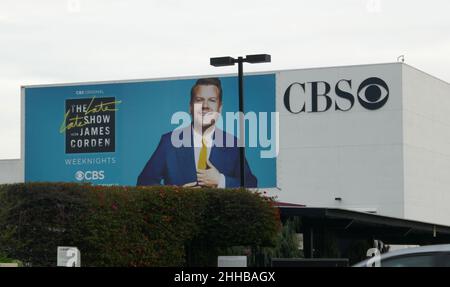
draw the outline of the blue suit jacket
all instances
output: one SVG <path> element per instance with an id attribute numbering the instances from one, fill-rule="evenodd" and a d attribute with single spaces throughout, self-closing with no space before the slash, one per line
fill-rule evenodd
<path id="1" fill-rule="evenodd" d="M 173 131 L 163 135 L 156 150 L 148 161 L 137 179 L 137 185 L 184 185 L 184 184 L 197 181 L 196 168 L 193 142 L 191 132 L 190 147 L 176 147 L 172 145 L 171 138 Z M 240 187 L 240 159 L 239 150 L 236 137 L 228 134 L 216 128 L 214 136 L 214 144 L 211 149 L 209 160 L 225 177 L 225 187 L 228 188 Z M 245 187 L 257 187 L 257 180 L 250 170 L 247 160 L 245 160 Z M 225 147 L 226 136 L 233 138 L 233 147 Z M 218 146 L 216 139 L 223 139 L 222 146 Z M 216 135 L 220 133 L 221 137 Z"/>

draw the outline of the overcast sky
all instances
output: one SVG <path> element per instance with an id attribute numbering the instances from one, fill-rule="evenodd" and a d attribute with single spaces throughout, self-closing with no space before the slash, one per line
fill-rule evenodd
<path id="1" fill-rule="evenodd" d="M 0 0 L 0 159 L 20 157 L 20 85 L 180 76 L 236 72 L 234 68 L 214 68 L 209 66 L 209 57 L 227 55 L 236 56 L 254 53 L 267 53 L 272 55 L 272 64 L 245 65 L 245 71 L 256 71 L 387 62 L 395 62 L 398 56 L 404 54 L 407 63 L 450 83 L 450 0 L 413 1 L 399 0 L 324 0 L 305 1 L 261 0 L 188 0 Z"/>

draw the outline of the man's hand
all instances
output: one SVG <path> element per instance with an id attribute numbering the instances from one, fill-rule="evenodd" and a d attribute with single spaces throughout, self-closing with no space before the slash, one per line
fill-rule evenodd
<path id="1" fill-rule="evenodd" d="M 183 187 L 196 188 L 200 188 L 200 187 L 197 182 L 192 182 L 190 183 L 184 184 Z"/>
<path id="2" fill-rule="evenodd" d="M 207 165 L 208 169 L 204 170 L 197 170 L 197 175 L 198 183 L 200 186 L 211 187 L 217 187 L 219 183 L 220 179 L 220 174 L 218 170 L 214 167 L 208 159 L 207 161 Z"/>

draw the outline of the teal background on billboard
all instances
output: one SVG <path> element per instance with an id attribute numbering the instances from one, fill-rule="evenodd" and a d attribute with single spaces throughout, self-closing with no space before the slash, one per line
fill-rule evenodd
<path id="1" fill-rule="evenodd" d="M 189 112 L 190 91 L 197 79 L 188 79 L 151 81 L 64 86 L 25 88 L 25 181 L 52 181 L 75 182 L 75 172 L 80 171 L 104 171 L 105 176 L 104 180 L 91 180 L 92 184 L 107 184 L 136 185 L 137 178 L 157 146 L 162 135 L 175 129 L 178 125 L 171 124 L 171 116 L 178 111 Z M 93 91 L 93 89 L 104 93 L 95 95 L 96 98 L 113 97 L 122 102 L 116 106 L 115 132 L 116 144 L 115 152 L 105 153 L 89 153 L 65 154 L 65 134 L 59 131 L 64 119 L 66 99 L 92 98 L 93 94 L 81 95 L 76 91 Z M 273 133 L 270 123 L 270 112 L 275 112 L 275 74 L 245 76 L 245 112 L 269 112 L 268 128 L 269 139 Z M 276 187 L 276 158 L 260 158 L 260 152 L 269 148 L 261 148 L 258 143 L 258 147 L 246 147 L 246 157 L 252 171 L 258 180 L 258 187 Z M 225 117 L 225 112 L 238 112 L 237 77 L 221 77 L 223 92 L 223 103 L 222 116 Z M 69 159 L 103 159 L 110 162 L 90 164 L 67 164 Z M 114 157 L 115 163 L 111 163 Z"/>

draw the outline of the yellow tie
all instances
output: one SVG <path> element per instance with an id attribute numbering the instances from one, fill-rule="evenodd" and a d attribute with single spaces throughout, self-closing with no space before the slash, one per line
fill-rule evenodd
<path id="1" fill-rule="evenodd" d="M 198 169 L 200 169 L 205 170 L 207 166 L 207 148 L 205 144 L 204 138 L 202 136 L 202 146 L 200 152 L 198 164 Z"/>

